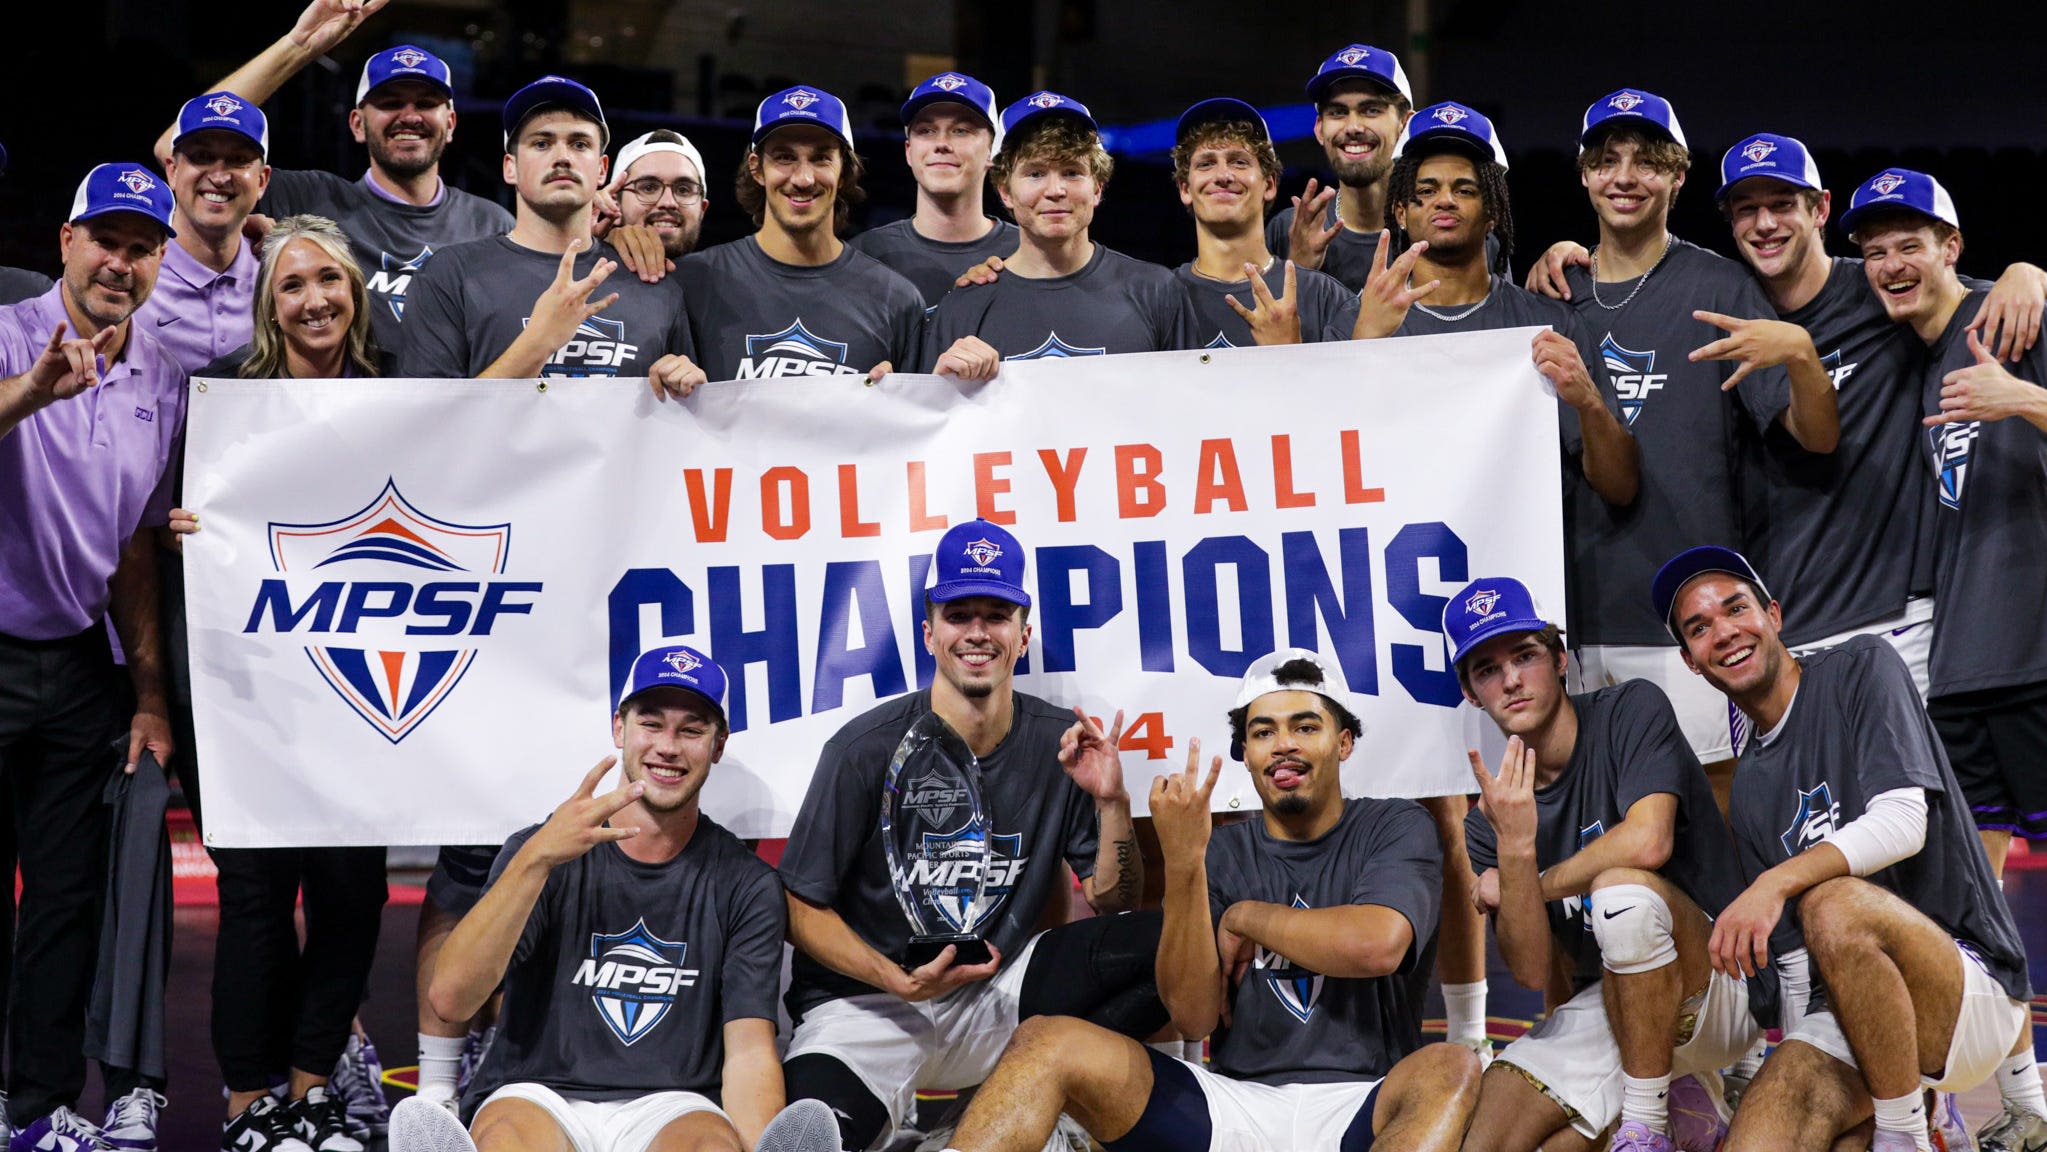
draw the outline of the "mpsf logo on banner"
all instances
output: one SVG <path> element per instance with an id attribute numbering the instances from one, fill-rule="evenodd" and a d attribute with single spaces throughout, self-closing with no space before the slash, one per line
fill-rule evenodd
<path id="1" fill-rule="evenodd" d="M 489 637 L 500 616 L 530 614 L 543 583 L 490 579 L 507 573 L 512 525 L 465 525 L 433 517 L 412 505 L 389 479 L 374 499 L 354 513 L 325 523 L 269 523 L 270 560 L 279 577 L 262 580 L 242 632 L 307 635 L 306 654 L 327 684 L 352 710 L 394 745 L 412 733 L 453 692 L 478 655 L 472 638 Z"/>

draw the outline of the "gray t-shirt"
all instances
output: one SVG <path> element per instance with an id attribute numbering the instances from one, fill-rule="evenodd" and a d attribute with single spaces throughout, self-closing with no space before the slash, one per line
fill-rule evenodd
<path id="1" fill-rule="evenodd" d="M 369 173 L 354 182 L 322 170 L 273 170 L 270 185 L 255 211 L 275 218 L 311 212 L 339 223 L 367 280 L 372 305 L 374 342 L 388 354 L 395 355 L 400 347 L 400 321 L 407 302 L 410 283 L 436 253 L 455 244 L 501 235 L 513 228 L 514 217 L 499 204 L 446 185 L 440 203 L 426 208 L 394 201 L 371 189 Z"/>
<path id="2" fill-rule="evenodd" d="M 957 289 L 941 300 L 927 329 L 922 364 L 928 367 L 961 336 L 979 336 L 1007 360 L 1161 351 L 1199 347 L 1191 303 L 1172 270 L 1129 257 L 1096 242 L 1093 255 L 1082 269 L 1062 277 L 1028 278 L 1004 271 L 992 283 Z"/>
<path id="3" fill-rule="evenodd" d="M 1408 919 L 1414 937 L 1396 973 L 1374 978 L 1329 978 L 1259 946 L 1242 981 L 1231 989 L 1232 1024 L 1216 1028 L 1211 1049 L 1215 1070 L 1232 1078 L 1270 1084 L 1343 1082 L 1382 1079 L 1400 1059 L 1420 1047 L 1423 1000 L 1432 975 L 1441 895 L 1442 847 L 1431 820 L 1421 807 L 1408 799 L 1347 799 L 1336 827 L 1316 841 L 1298 842 L 1274 839 L 1259 817 L 1215 829 L 1206 857 L 1211 915 L 1218 922 L 1230 905 L 1246 899 L 1300 908 L 1370 905 L 1388 908 Z"/>
<path id="4" fill-rule="evenodd" d="M 1604 373 L 1619 401 L 1622 417 L 1639 445 L 1640 485 L 1633 504 L 1616 509 L 1580 485 L 1565 512 L 1568 561 L 1581 610 L 1573 618 L 1576 644 L 1671 646 L 1675 643 L 1654 612 L 1649 591 L 1654 574 L 1665 561 L 1684 549 L 1705 544 L 1742 547 L 1741 436 L 1756 434 L 1789 407 L 1789 379 L 1781 368 L 1763 369 L 1746 376 L 1730 396 L 1720 386 L 1737 368 L 1733 362 L 1688 360 L 1688 353 L 1727 335 L 1723 330 L 1691 316 L 1698 309 L 1744 318 L 1774 318 L 1775 312 L 1745 267 L 1674 237 L 1666 257 L 1645 285 L 1636 280 L 1598 285 L 1598 297 L 1609 305 L 1634 297 L 1618 311 L 1600 304 L 1585 268 L 1568 270 L 1572 306 L 1599 350 Z"/>
<path id="5" fill-rule="evenodd" d="M 1899 788 L 1924 788 L 1927 802 L 1926 840 L 1919 853 L 1864 878 L 1895 893 L 1973 951 L 2011 998 L 2031 999 L 2024 946 L 1997 880 L 1992 874 L 1962 792 L 1902 657 L 1884 640 L 1864 634 L 1800 661 L 1803 671 L 1797 693 L 1777 735 L 1767 743 L 1752 738 L 1740 756 L 1730 794 L 1729 815 L 1746 881 L 1818 844 L 1863 815 L 1871 797 Z M 1773 956 L 1804 945 L 1794 906 L 1788 904 L 1770 943 Z"/>
<path id="6" fill-rule="evenodd" d="M 767 255 L 752 235 L 685 256 L 677 274 L 687 287 L 688 321 L 700 353 L 696 361 L 713 381 L 819 375 L 863 375 L 885 360 L 898 370 L 910 370 L 918 354 L 925 303 L 908 280 L 848 244 L 833 262 L 817 266 L 787 265 Z"/>
<path id="7" fill-rule="evenodd" d="M 843 726 L 825 745 L 779 864 L 785 888 L 801 899 L 835 910 L 863 941 L 894 960 L 900 958 L 912 932 L 890 882 L 880 824 L 881 802 L 889 764 L 905 731 L 931 707 L 928 689 L 886 701 Z M 1093 874 L 1099 829 L 1093 800 L 1067 777 L 1056 757 L 1061 736 L 1073 720 L 1072 713 L 1020 692 L 1013 695 L 1013 726 L 999 745 L 979 762 L 993 857 L 985 907 L 977 930 L 1012 962 L 1033 933 L 1046 901 L 1063 892 L 1062 858 L 1082 879 Z M 878 990 L 834 971 L 800 951 L 795 953 L 787 1005 L 796 1020 L 817 1003 Z"/>
<path id="8" fill-rule="evenodd" d="M 1257 302 L 1248 280 L 1221 281 L 1197 274 L 1191 261 L 1173 271 L 1187 293 L 1193 311 L 1196 337 L 1202 348 L 1246 347 L 1255 345 L 1248 323 L 1228 305 L 1231 296 L 1246 307 L 1255 308 Z M 1358 297 L 1327 274 L 1307 269 L 1296 269 L 1296 306 L 1301 322 L 1301 338 L 1304 343 L 1350 340 L 1359 310 Z M 1277 257 L 1261 276 L 1275 299 L 1281 297 L 1285 286 L 1286 266 L 1284 257 Z"/>
<path id="9" fill-rule="evenodd" d="M 927 238 L 916 231 L 910 219 L 899 220 L 853 236 L 845 242 L 911 281 L 925 301 L 927 313 L 953 288 L 959 276 L 991 257 L 1007 258 L 1018 250 L 1018 230 L 1014 224 L 990 217 L 990 230 L 978 239 L 961 242 L 940 241 Z"/>
<path id="10" fill-rule="evenodd" d="M 774 1020 L 787 908 L 774 870 L 709 817 L 703 817 L 682 853 L 664 864 L 638 863 L 610 842 L 552 870 L 520 936 L 507 971 L 498 1034 L 464 1099 L 471 1111 L 502 1084 L 541 1083 L 570 1099 L 601 1101 L 629 1099 L 657 1091 L 686 1090 L 719 1099 L 723 1075 L 723 1025 L 739 1019 Z M 489 876 L 492 886 L 539 825 L 515 833 L 500 852 Z"/>
<path id="11" fill-rule="evenodd" d="M 1747 533 L 1754 559 L 1783 606 L 1785 642 L 1797 646 L 1899 615 L 1908 597 L 1931 592 L 1931 482 L 1924 468 L 1901 466 L 1921 445 L 1918 387 L 1924 352 L 1910 331 L 1889 319 L 1856 258 L 1835 258 L 1823 290 L 1808 304 L 1781 317 L 1806 329 L 1835 383 L 1840 423 L 1839 445 L 1829 455 L 1806 452 L 1780 423 L 1770 424 L 1758 442 L 1757 471 L 1764 482 L 1750 487 Z"/>
<path id="12" fill-rule="evenodd" d="M 2047 681 L 2047 510 L 2047 434 L 2016 415 L 2000 421 L 1947 424 L 1919 430 L 1936 481 L 1936 602 L 1930 667 L 1931 697 Z M 1926 416 L 1938 412 L 1942 377 L 1975 363 L 1964 330 L 1980 309 L 1986 293 L 1975 290 L 1962 304 L 1939 339 L 1930 348 L 1920 397 Z M 2047 345 L 2036 344 L 2018 364 L 2004 364 L 2012 374 L 2035 385 L 2047 385 Z"/>
<path id="13" fill-rule="evenodd" d="M 1549 786 L 1537 790 L 1537 868 L 1547 870 L 1621 823 L 1634 803 L 1654 794 L 1670 794 L 1677 798 L 1670 859 L 1658 871 L 1710 916 L 1717 915 L 1744 887 L 1730 836 L 1706 776 L 1679 727 L 1673 707 L 1661 689 L 1647 680 L 1631 680 L 1570 698 L 1578 718 L 1578 736 L 1565 769 Z M 1601 958 L 1587 897 L 1550 901 L 1545 907 L 1553 939 L 1574 961 L 1577 988 L 1601 977 Z M 1465 820 L 1467 851 L 1475 874 L 1498 866 L 1497 837 L 1481 809 L 1474 807 Z"/>
<path id="14" fill-rule="evenodd" d="M 46 294 L 53 285 L 53 281 L 48 277 L 30 270 L 10 267 L 0 267 L 0 307 Z"/>
<path id="15" fill-rule="evenodd" d="M 523 331 L 536 301 L 550 287 L 560 268 L 560 257 L 521 246 L 504 235 L 445 248 L 411 286 L 397 376 L 425 378 L 475 378 L 505 352 Z M 684 312 L 683 283 L 673 275 L 649 285 L 620 268 L 593 295 L 618 294 L 619 299 L 584 323 L 544 365 L 541 375 L 553 377 L 642 377 L 665 355 L 695 356 Z M 599 258 L 619 259 L 617 251 L 603 242 L 577 256 L 574 275 L 586 277 Z"/>

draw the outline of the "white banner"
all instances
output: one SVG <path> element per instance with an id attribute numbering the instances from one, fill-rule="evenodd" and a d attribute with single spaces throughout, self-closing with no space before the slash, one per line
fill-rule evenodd
<path id="1" fill-rule="evenodd" d="M 1563 569 L 1556 405 L 1529 363 L 1530 329 L 1448 337 L 1015 363 L 987 386 L 912 375 L 713 383 L 683 403 L 655 403 L 642 381 L 194 381 L 185 493 L 205 527 L 185 545 L 193 684 L 209 843 L 218 846 L 487 843 L 545 815 L 609 747 L 611 706 L 635 652 L 672 638 L 709 651 L 731 675 L 731 739 L 704 792 L 704 810 L 741 837 L 786 835 L 823 742 L 874 702 L 929 682 L 920 600 L 930 551 L 947 525 L 979 515 L 1009 524 L 1029 553 L 1032 637 L 1020 688 L 1103 717 L 1126 711 L 1125 774 L 1139 809 L 1153 774 L 1183 765 L 1188 738 L 1228 755 L 1227 709 L 1244 666 L 1278 645 L 1336 651 L 1363 709 L 1366 736 L 1344 770 L 1349 793 L 1433 795 L 1467 791 L 1475 712 L 1463 705 L 1437 625 L 1445 597 L 1474 575 L 1516 575 L 1562 623 Z M 1225 768 L 1218 809 L 1256 806 L 1248 776 Z"/>

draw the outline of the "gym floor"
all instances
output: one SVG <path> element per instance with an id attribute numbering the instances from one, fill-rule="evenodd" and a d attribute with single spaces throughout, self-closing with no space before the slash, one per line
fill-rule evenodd
<path id="1" fill-rule="evenodd" d="M 206 1152 L 217 1147 L 224 1110 L 222 1082 L 211 1052 L 209 1025 L 217 913 L 210 907 L 182 907 L 176 911 L 169 1014 L 171 1081 L 161 1137 L 163 1152 Z M 377 1046 L 392 1080 L 408 1080 L 416 1049 L 412 981 L 414 932 L 417 918 L 415 876 L 393 876 L 392 901 L 385 909 L 369 999 L 361 1012 L 365 1027 Z M 2024 931 L 2037 989 L 2047 986 L 2047 912 L 2047 875 L 2015 868 L 2006 875 L 2006 891 Z M 1489 978 L 1493 1038 L 1501 1044 L 1520 1034 L 1540 1009 L 1540 996 L 1516 987 L 1494 953 Z M 1963 1099 L 1972 1130 L 1998 1110 L 1994 1088 L 1986 1085 Z M 96 1076 L 79 1111 L 96 1118 L 104 1107 Z M 2035 1002 L 2035 1037 L 2038 1044 L 2047 996 Z M 386 1089 L 394 1103 L 405 1094 L 396 1084 Z M 1432 1003 L 1431 1012 L 1440 1019 L 1440 1005 Z"/>

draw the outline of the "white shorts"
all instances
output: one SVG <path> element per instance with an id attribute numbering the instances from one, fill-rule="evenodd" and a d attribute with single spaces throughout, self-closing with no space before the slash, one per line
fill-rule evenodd
<path id="1" fill-rule="evenodd" d="M 1957 944 L 1964 974 L 1963 996 L 1942 1073 L 1938 1077 L 1921 1076 L 1924 1086 L 1951 1093 L 1962 1093 L 1989 1079 L 2017 1041 L 2021 1030 L 2030 1023 L 2031 1005 L 2011 998 L 1970 951 Z M 1800 1041 L 1818 1049 L 1853 1068 L 1859 1066 L 1830 1007 L 1804 1015 L 1785 1035 L 1785 1041 Z"/>
<path id="2" fill-rule="evenodd" d="M 1208 1071 L 1199 1065 L 1181 1061 L 1193 1074 L 1207 1099 L 1212 1136 L 1207 1152 L 1269 1152 L 1274 1149 L 1335 1150 L 1380 1081 L 1359 1081 L 1317 1084 L 1270 1085 L 1238 1080 Z"/>
<path id="3" fill-rule="evenodd" d="M 1597 1138 L 1619 1116 L 1622 1100 L 1621 1055 L 1606 1013 L 1601 984 L 1592 983 L 1501 1051 L 1495 1061 L 1523 1073 L 1568 1113 L 1573 1127 L 1589 1139 Z M 1714 972 L 1709 979 L 1690 1039 L 1673 1052 L 1672 1077 L 1709 1072 L 1737 1062 L 1764 1034 L 1749 1012 L 1747 982 Z"/>
<path id="4" fill-rule="evenodd" d="M 1708 765 L 1734 758 L 1738 732 L 1745 729 L 1746 721 L 1728 699 L 1685 665 L 1680 649 L 1674 646 L 1589 645 L 1573 650 L 1571 667 L 1575 674 L 1566 685 L 1572 693 L 1582 693 L 1634 679 L 1647 680 L 1661 688 L 1671 702 L 1686 740 L 1702 764 Z"/>
<path id="5" fill-rule="evenodd" d="M 494 1091 L 479 1109 L 478 1114 L 500 1100 L 514 1099 L 529 1102 L 545 1110 L 565 1132 L 577 1152 L 644 1152 L 667 1125 L 690 1113 L 709 1111 L 730 1120 L 716 1104 L 698 1093 L 683 1091 L 662 1091 L 627 1100 L 600 1102 L 567 1099 L 548 1087 L 535 1083 L 510 1083 Z"/>
<path id="6" fill-rule="evenodd" d="M 1850 630 L 1790 649 L 1792 656 L 1800 658 L 1834 647 L 1858 635 L 1874 635 L 1886 640 L 1904 658 L 1922 700 L 1926 699 L 1930 687 L 1929 666 L 1935 600 L 1930 595 L 1909 599 L 1902 612 L 1893 618 Z"/>
<path id="7" fill-rule="evenodd" d="M 917 1089 L 957 1090 L 980 1084 L 990 1074 L 1017 1027 L 1022 982 L 1038 939 L 1036 935 L 1016 956 L 1008 957 L 993 979 L 963 986 L 928 1002 L 912 1003 L 882 992 L 835 999 L 811 1008 L 794 1031 L 785 1059 L 816 1053 L 831 1056 L 849 1068 L 889 1111 L 889 1122 L 878 1137 L 883 1140 L 911 1116 Z"/>

